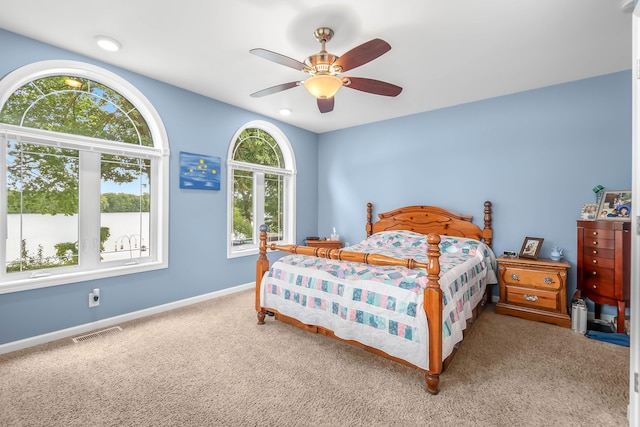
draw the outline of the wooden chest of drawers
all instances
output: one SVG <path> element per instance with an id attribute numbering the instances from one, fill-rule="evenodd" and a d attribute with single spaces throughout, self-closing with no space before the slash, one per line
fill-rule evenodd
<path id="1" fill-rule="evenodd" d="M 500 257 L 498 261 L 499 267 L 500 299 L 496 306 L 496 313 L 513 315 L 532 320 L 549 322 L 565 327 L 571 327 L 571 320 L 567 313 L 566 294 L 566 280 L 569 264 L 545 259 L 536 260 L 520 258 L 513 259 Z"/>
<path id="2" fill-rule="evenodd" d="M 630 298 L 630 265 L 631 223 L 627 221 L 583 220 L 577 220 L 577 290 L 574 298 L 587 298 L 595 303 L 595 317 L 600 318 L 600 304 L 617 306 L 618 312 L 617 332 L 624 333 L 625 310 Z"/>

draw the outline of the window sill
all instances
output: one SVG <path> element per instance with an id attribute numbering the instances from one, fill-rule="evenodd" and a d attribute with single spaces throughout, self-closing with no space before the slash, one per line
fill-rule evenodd
<path id="1" fill-rule="evenodd" d="M 168 262 L 148 262 L 146 263 L 131 265 L 123 265 L 115 267 L 104 268 L 99 270 L 57 274 L 53 272 L 49 275 L 37 277 L 27 278 L 21 278 L 17 280 L 7 280 L 7 276 L 4 276 L 3 280 L 0 284 L 0 294 L 10 293 L 36 289 L 85 281 L 119 276 L 168 268 Z"/>
<path id="2" fill-rule="evenodd" d="M 257 257 L 259 253 L 259 248 L 255 247 L 247 249 L 239 251 L 229 252 L 228 251 L 227 257 L 228 259 L 239 258 L 249 256 L 253 256 Z"/>

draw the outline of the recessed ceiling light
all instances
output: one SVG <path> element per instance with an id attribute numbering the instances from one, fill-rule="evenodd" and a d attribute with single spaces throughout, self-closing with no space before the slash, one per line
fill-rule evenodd
<path id="1" fill-rule="evenodd" d="M 113 52 L 118 51 L 122 47 L 121 43 L 114 39 L 106 36 L 96 36 L 95 39 L 98 46 L 105 50 Z"/>
<path id="2" fill-rule="evenodd" d="M 292 110 L 288 108 L 283 108 L 280 110 L 280 114 L 283 116 L 289 116 L 292 112 Z"/>

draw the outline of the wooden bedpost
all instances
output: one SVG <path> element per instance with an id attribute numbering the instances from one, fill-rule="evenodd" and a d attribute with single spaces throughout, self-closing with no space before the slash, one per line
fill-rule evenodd
<path id="1" fill-rule="evenodd" d="M 372 203 L 368 202 L 370 203 L 367 203 L 367 216 L 366 233 L 367 237 L 370 237 L 373 233 L 372 212 Z"/>
<path id="2" fill-rule="evenodd" d="M 491 227 L 492 220 L 492 203 L 489 201 L 484 201 L 484 229 L 482 230 L 483 242 L 490 248 L 492 248 L 492 225 Z M 485 291 L 485 299 L 483 304 L 489 304 L 492 302 L 493 286 L 488 284 Z"/>
<path id="3" fill-rule="evenodd" d="M 492 203 L 489 201 L 484 201 L 484 220 L 483 239 L 484 243 L 492 249 L 492 225 L 491 227 L 492 219 Z"/>
<path id="4" fill-rule="evenodd" d="M 256 263 L 256 282 L 255 303 L 255 307 L 257 312 L 258 324 L 265 324 L 265 311 L 261 306 L 260 296 L 261 294 L 261 282 L 264 275 L 269 269 L 269 261 L 266 255 L 267 247 L 267 225 L 260 225 L 259 246 L 259 257 Z"/>
<path id="5" fill-rule="evenodd" d="M 442 317 L 443 309 L 442 292 L 439 281 L 440 266 L 439 261 L 440 253 L 439 244 L 441 240 L 437 233 L 431 233 L 427 235 L 428 249 L 427 286 L 424 292 L 424 305 L 427 315 L 427 319 L 429 335 L 429 368 L 425 375 L 427 386 L 427 391 L 432 394 L 437 394 L 439 390 L 439 375 L 442 371 Z"/>

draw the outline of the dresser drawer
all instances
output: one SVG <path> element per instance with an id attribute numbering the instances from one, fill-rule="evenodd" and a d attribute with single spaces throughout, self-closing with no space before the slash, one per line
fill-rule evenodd
<path id="1" fill-rule="evenodd" d="M 606 239 L 614 239 L 615 235 L 615 229 L 602 229 L 598 228 L 594 229 L 585 228 L 584 235 L 585 239 L 591 239 L 595 238 Z"/>
<path id="2" fill-rule="evenodd" d="M 506 285 L 523 286 L 530 286 L 548 289 L 560 289 L 562 282 L 560 278 L 560 272 L 552 271 L 544 271 L 532 270 L 521 268 L 506 267 L 504 271 L 502 278 Z"/>
<path id="3" fill-rule="evenodd" d="M 593 257 L 604 258 L 615 259 L 615 249 L 606 249 L 599 247 L 588 247 L 590 248 L 585 248 L 583 253 L 585 257 L 588 256 Z"/>
<path id="4" fill-rule="evenodd" d="M 612 258 L 607 258 L 599 256 L 587 256 L 585 253 L 584 260 L 584 270 L 590 269 L 593 267 L 608 268 L 612 269 L 615 268 L 615 260 Z"/>
<path id="5" fill-rule="evenodd" d="M 610 249 L 614 249 L 615 245 L 615 239 L 593 238 L 590 236 L 585 236 L 584 243 L 585 248 L 591 248 Z"/>
<path id="6" fill-rule="evenodd" d="M 584 281 L 583 286 L 583 293 L 587 296 L 594 294 L 604 297 L 610 298 L 614 298 L 615 290 L 612 284 L 613 282 L 602 279 L 590 277 L 586 277 Z"/>
<path id="7" fill-rule="evenodd" d="M 608 283 L 614 283 L 615 277 L 615 270 L 612 268 L 605 268 L 597 266 L 593 266 L 589 265 L 583 269 L 584 275 L 584 280 L 593 279 L 602 281 Z"/>
<path id="8" fill-rule="evenodd" d="M 559 309 L 559 295 L 557 291 L 550 291 L 539 289 L 535 289 L 512 286 L 506 286 L 506 303 L 522 306 L 527 306 L 535 308 L 556 311 Z"/>

